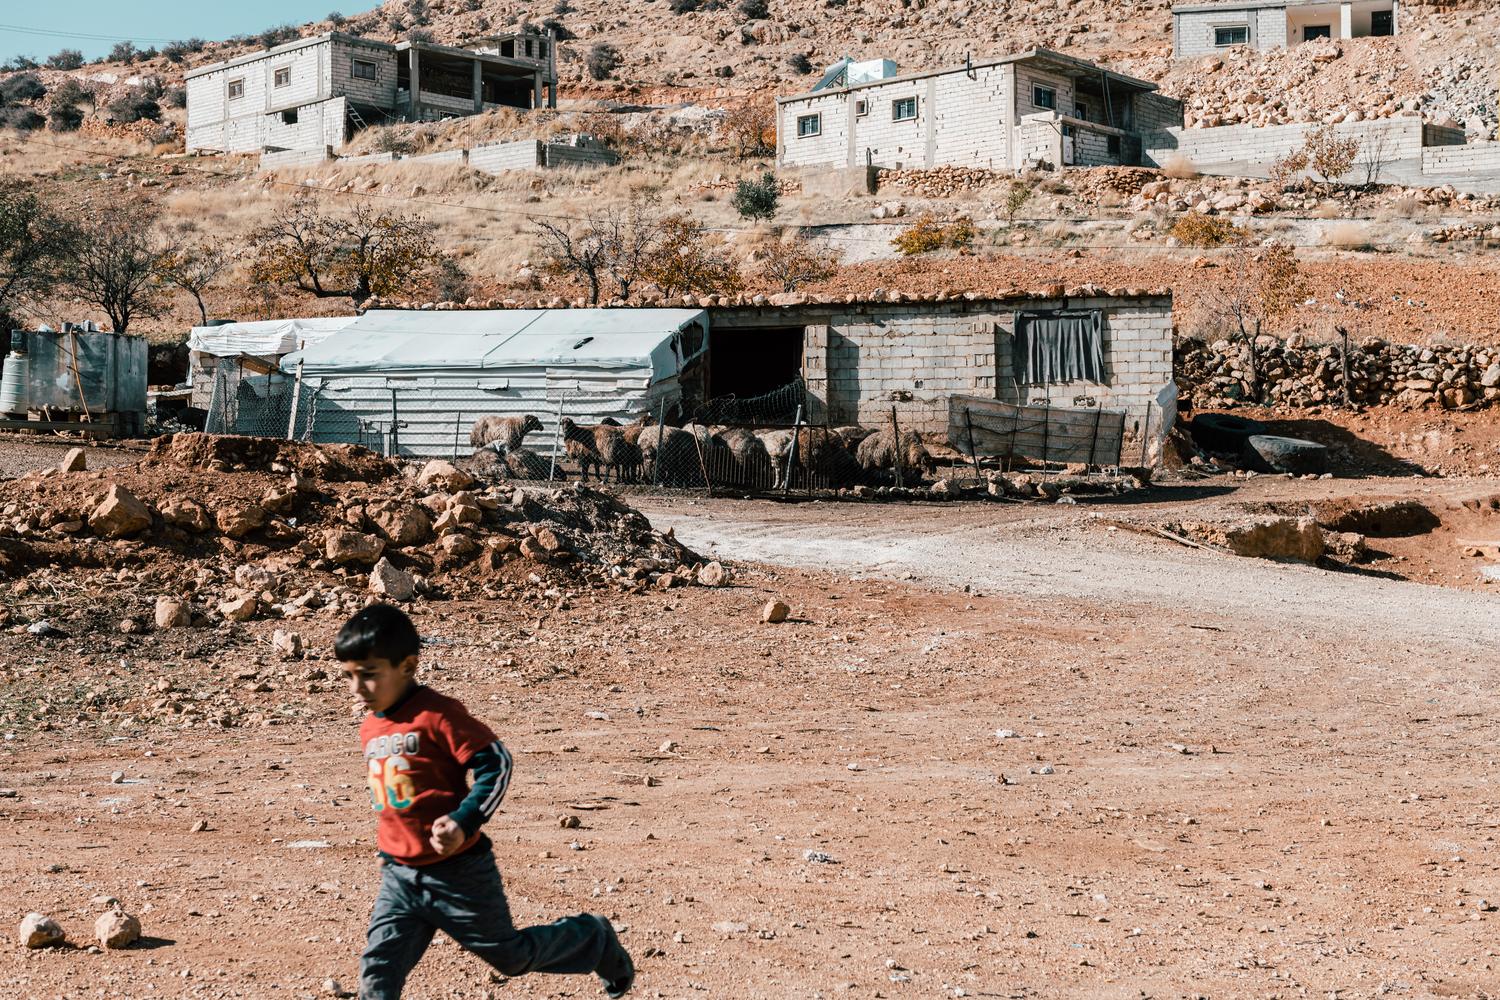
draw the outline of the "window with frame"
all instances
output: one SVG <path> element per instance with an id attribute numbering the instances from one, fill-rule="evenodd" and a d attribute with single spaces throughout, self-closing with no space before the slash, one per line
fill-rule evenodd
<path id="1" fill-rule="evenodd" d="M 298 109 L 293 108 L 285 110 L 281 113 L 281 120 L 284 125 L 295 125 L 299 122 Z"/>
<path id="2" fill-rule="evenodd" d="M 917 118 L 917 98 L 913 96 L 892 101 L 892 121 L 898 121 L 911 120 Z"/>
<path id="3" fill-rule="evenodd" d="M 1089 120 L 1088 105 L 1083 102 L 1075 102 L 1074 107 L 1074 117 L 1085 121 Z"/>
<path id="4" fill-rule="evenodd" d="M 244 78 L 239 78 L 228 81 L 227 90 L 227 97 L 231 100 L 242 98 L 244 94 Z"/>
<path id="5" fill-rule="evenodd" d="M 273 84 L 275 88 L 289 86 L 291 81 L 291 67 L 282 67 L 275 70 Z"/>
<path id="6" fill-rule="evenodd" d="M 856 117 L 865 117 L 868 113 L 868 105 L 866 100 L 857 100 L 855 103 L 855 111 Z"/>
<path id="7" fill-rule="evenodd" d="M 816 114 L 797 116 L 797 135 L 799 138 L 821 135 L 821 114 Z"/>
<path id="8" fill-rule="evenodd" d="M 1032 94 L 1032 105 L 1036 108 L 1055 111 L 1057 107 L 1057 93 L 1055 88 L 1034 84 Z"/>
<path id="9" fill-rule="evenodd" d="M 1220 27 L 1214 28 L 1214 44 L 1218 47 L 1224 47 L 1248 44 L 1248 25 L 1235 26 Z"/>
<path id="10" fill-rule="evenodd" d="M 1303 41 L 1312 41 L 1320 39 L 1328 39 L 1332 37 L 1332 26 L 1327 24 L 1322 25 L 1309 25 L 1304 27 L 1303 32 Z"/>
<path id="11" fill-rule="evenodd" d="M 372 61 L 355 59 L 351 65 L 351 77 L 355 79 L 370 80 L 377 80 L 378 69 L 377 64 Z"/>

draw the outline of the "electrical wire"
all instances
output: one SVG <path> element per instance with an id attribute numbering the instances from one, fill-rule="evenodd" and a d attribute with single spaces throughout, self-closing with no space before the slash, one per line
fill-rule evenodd
<path id="1" fill-rule="evenodd" d="M 511 209 L 415 197 L 324 188 L 291 181 L 263 180 L 256 183 L 293 190 L 307 194 L 334 195 L 377 200 L 505 217 L 520 217 L 527 221 L 540 220 L 585 223 L 595 221 L 585 216 Z M 1070 242 L 1056 247 L 1012 248 L 1012 252 L 1023 250 L 1054 252 L 1076 249 L 1106 250 L 1161 254 L 1177 254 L 1185 250 L 1201 254 L 1226 253 L 1233 248 L 1222 248 L 1141 246 L 1132 244 Z M 127 161 L 133 158 L 127 155 L 86 149 L 36 138 L 27 138 L 22 142 L 115 161 Z M 224 180 L 238 181 L 247 180 L 247 176 L 195 166 L 186 166 L 193 173 Z M 839 243 L 860 243 L 889 246 L 890 239 L 841 235 L 837 238 Z M 757 233 L 750 227 L 704 226 L 705 231 L 727 235 Z M 1281 240 L 1284 244 L 1295 249 L 1338 249 L 1323 243 L 1304 243 Z M 1376 250 L 1408 249 L 1404 243 L 1371 243 L 1365 245 Z M 828 225 L 857 226 L 890 225 L 888 222 L 829 223 Z M 514 237 L 471 237 L 472 242 L 500 242 Z M 1020 220 L 1028 222 L 1064 221 L 1039 217 Z"/>
<path id="2" fill-rule="evenodd" d="M 169 43 L 177 39 L 160 38 L 145 36 L 126 37 L 103 34 L 65 31 L 57 29 L 35 28 L 18 25 L 0 23 L 0 30 L 13 31 L 21 33 L 48 37 L 100 41 L 156 42 Z"/>

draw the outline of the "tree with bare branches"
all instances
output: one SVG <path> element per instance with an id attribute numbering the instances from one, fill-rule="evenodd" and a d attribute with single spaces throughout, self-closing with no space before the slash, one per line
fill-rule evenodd
<path id="1" fill-rule="evenodd" d="M 721 132 L 728 140 L 736 156 L 741 159 L 771 154 L 775 150 L 776 134 L 776 120 L 774 99 L 761 95 L 755 95 L 729 108 L 721 126 Z"/>
<path id="2" fill-rule="evenodd" d="M 602 279 L 607 275 L 610 261 L 610 235 L 605 228 L 590 222 L 572 226 L 538 218 L 534 221 L 539 235 L 540 251 L 546 270 L 553 274 L 582 281 L 589 288 L 588 301 L 591 306 L 599 303 Z"/>
<path id="3" fill-rule="evenodd" d="M 183 239 L 167 249 L 162 259 L 160 272 L 162 280 L 192 296 L 200 312 L 201 323 L 207 324 L 208 316 L 204 296 L 237 261 L 237 255 L 224 240 L 214 236 L 193 240 L 184 234 Z"/>
<path id="4" fill-rule="evenodd" d="M 385 296 L 426 284 L 443 260 L 431 224 L 420 216 L 400 214 L 362 202 L 344 215 L 327 215 L 312 197 L 302 197 L 288 204 L 266 225 L 251 235 L 256 247 L 250 269 L 255 280 L 272 284 L 288 284 L 321 298 L 348 296 L 358 305 L 374 295 Z"/>
<path id="5" fill-rule="evenodd" d="M 825 280 L 836 274 L 842 254 L 836 249 L 796 232 L 772 241 L 760 251 L 757 263 L 757 273 L 763 279 L 787 293 L 794 292 L 798 286 Z"/>
<path id="6" fill-rule="evenodd" d="M 40 194 L 33 183 L 9 180 L 0 184 L 0 321 L 6 326 L 19 323 L 16 315 L 30 305 L 47 297 L 62 281 L 66 262 L 71 256 L 77 240 L 77 230 L 56 206 Z"/>
<path id="7" fill-rule="evenodd" d="M 1262 397 L 1256 339 L 1265 327 L 1291 312 L 1307 296 L 1295 251 L 1285 242 L 1272 241 L 1263 245 L 1254 242 L 1247 236 L 1238 242 L 1229 253 L 1222 273 L 1224 279 L 1207 301 L 1209 312 L 1224 325 L 1231 328 L 1246 346 L 1249 353 L 1251 383 L 1257 400 Z"/>
<path id="8" fill-rule="evenodd" d="M 1340 137 L 1334 125 L 1324 125 L 1308 130 L 1304 146 L 1310 166 L 1327 182 L 1332 183 L 1350 172 L 1360 149 L 1360 141 L 1353 137 Z"/>
<path id="9" fill-rule="evenodd" d="M 88 221 L 80 226 L 80 234 L 64 280 L 65 287 L 78 298 L 100 307 L 106 313 L 113 331 L 126 334 L 133 319 L 159 316 L 166 305 L 160 269 L 171 248 L 158 230 L 159 208 L 149 201 L 135 199 L 88 207 L 84 214 Z"/>

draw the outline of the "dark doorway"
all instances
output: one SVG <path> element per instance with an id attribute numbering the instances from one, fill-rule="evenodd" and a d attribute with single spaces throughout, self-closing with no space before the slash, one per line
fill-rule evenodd
<path id="1" fill-rule="evenodd" d="M 1303 28 L 1303 41 L 1311 41 L 1319 39 L 1326 39 L 1331 38 L 1331 25 L 1310 25 Z"/>
<path id="2" fill-rule="evenodd" d="M 716 399 L 732 395 L 744 399 L 762 395 L 790 384 L 802 375 L 804 327 L 796 327 L 712 330 L 710 336 L 708 396 Z"/>
<path id="3" fill-rule="evenodd" d="M 1371 13 L 1371 36 L 1384 37 L 1394 35 L 1394 16 L 1392 11 L 1377 11 Z"/>

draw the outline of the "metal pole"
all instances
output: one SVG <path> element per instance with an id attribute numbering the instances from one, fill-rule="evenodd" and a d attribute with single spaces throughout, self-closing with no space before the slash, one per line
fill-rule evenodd
<path id="1" fill-rule="evenodd" d="M 1050 395 L 1045 398 L 1043 418 L 1043 451 L 1042 458 L 1044 475 L 1048 472 L 1050 445 Z"/>
<path id="2" fill-rule="evenodd" d="M 661 480 L 661 463 L 665 434 L 664 416 L 665 410 L 665 396 L 660 400 L 657 421 L 657 440 L 656 457 L 653 462 L 653 486 L 659 487 Z"/>
<path id="3" fill-rule="evenodd" d="M 455 428 L 453 448 L 453 458 L 456 462 L 458 458 L 460 433 L 462 418 L 461 411 L 455 415 Z"/>
<path id="4" fill-rule="evenodd" d="M 553 481 L 556 472 L 558 451 L 561 435 L 561 422 L 563 415 L 564 401 L 567 393 L 561 392 L 559 397 L 557 417 L 548 478 L 549 482 Z"/>
<path id="5" fill-rule="evenodd" d="M 794 419 L 793 434 L 788 452 L 785 476 L 783 482 L 783 495 L 789 494 L 792 475 L 796 460 L 803 410 L 800 402 L 796 409 Z"/>
<path id="6" fill-rule="evenodd" d="M 902 443 L 896 407 L 893 405 L 891 409 L 891 422 L 893 433 L 893 465 L 896 485 L 899 489 L 904 487 L 904 478 L 902 466 Z"/>
<path id="7" fill-rule="evenodd" d="M 396 388 L 392 384 L 389 388 L 391 396 L 391 424 L 389 438 L 389 457 L 395 457 L 399 455 L 399 418 Z"/>
<path id="8" fill-rule="evenodd" d="M 979 462 L 978 461 L 969 407 L 965 407 L 964 414 L 971 461 L 974 467 L 976 479 L 982 478 Z"/>
<path id="9" fill-rule="evenodd" d="M 291 408 L 286 437 L 288 441 L 294 440 L 303 374 L 303 361 L 299 359 L 297 367 L 291 404 Z"/>

